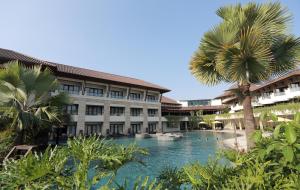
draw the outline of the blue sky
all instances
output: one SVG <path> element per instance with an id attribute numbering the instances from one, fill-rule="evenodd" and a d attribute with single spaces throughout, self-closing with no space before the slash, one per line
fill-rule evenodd
<path id="1" fill-rule="evenodd" d="M 172 90 L 167 96 L 177 99 L 212 98 L 219 94 L 230 85 L 226 84 L 210 87 L 200 84 L 190 73 L 188 69 L 189 61 L 193 53 L 197 48 L 202 35 L 213 26 L 219 22 L 219 18 L 215 15 L 215 11 L 221 6 L 238 2 L 244 3 L 248 1 L 226 0 L 211 0 L 207 1 L 193 0 L 79 0 L 29 0 L 23 1 L 11 0 L 0 2 L 0 20 L 1 26 L 0 37 L 1 47 L 18 51 L 46 60 L 122 75 L 138 78 L 164 86 Z M 294 17 L 291 31 L 300 37 L 300 0 L 281 0 L 282 4 L 288 7 Z"/>

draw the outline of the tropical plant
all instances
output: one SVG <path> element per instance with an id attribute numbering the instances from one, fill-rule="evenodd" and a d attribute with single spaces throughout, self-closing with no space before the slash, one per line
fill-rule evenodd
<path id="1" fill-rule="evenodd" d="M 96 137 L 92 137 L 87 139 L 79 137 L 68 141 L 67 147 L 53 148 L 48 148 L 43 154 L 39 153 L 29 154 L 28 156 L 18 160 L 10 159 L 4 161 L 3 166 L 0 170 L 0 189 L 70 189 L 83 190 L 90 189 L 99 182 L 103 180 L 104 184 L 100 188 L 104 189 L 113 183 L 114 176 L 119 168 L 129 162 L 139 161 L 137 156 L 148 153 L 143 149 L 139 148 L 134 145 L 124 146 L 111 143 L 110 141 L 102 140 Z M 90 176 L 89 171 L 95 174 Z"/>
<path id="2" fill-rule="evenodd" d="M 203 121 L 202 120 L 202 116 L 203 114 L 202 110 L 198 110 L 200 111 L 192 111 L 190 112 L 190 116 L 188 118 L 190 124 L 192 129 L 197 129 L 199 126 L 199 122 Z"/>
<path id="3" fill-rule="evenodd" d="M 58 86 L 58 81 L 48 68 L 43 68 L 40 66 L 27 67 L 16 61 L 12 61 L 4 65 L 4 69 L 0 69 L 0 101 L 1 117 L 8 118 L 11 120 L 11 126 L 17 133 L 17 144 L 30 143 L 47 143 L 49 129 L 53 125 L 59 125 L 62 121 L 63 116 L 62 107 L 63 105 L 69 102 L 68 96 L 63 93 L 51 96 L 50 92 L 57 90 Z"/>
<path id="4" fill-rule="evenodd" d="M 287 32 L 287 27 L 291 19 L 289 12 L 278 3 L 272 3 L 265 4 L 249 3 L 242 6 L 241 4 L 222 7 L 217 10 L 217 14 L 222 20 L 222 22 L 206 33 L 202 39 L 199 48 L 195 53 L 190 63 L 190 69 L 192 73 L 200 82 L 210 85 L 215 85 L 221 82 L 235 83 L 243 96 L 244 118 L 244 122 L 246 130 L 248 147 L 252 147 L 251 134 L 253 134 L 256 127 L 251 104 L 250 88 L 251 84 L 260 82 L 268 79 L 271 77 L 281 75 L 294 68 L 299 60 L 300 40 Z"/>
<path id="5" fill-rule="evenodd" d="M 261 113 L 260 112 L 259 119 L 259 125 L 262 132 L 264 132 L 264 126 L 266 123 L 266 122 L 270 121 L 270 120 L 274 122 L 278 120 L 278 118 L 274 113 L 265 111 Z"/>
<path id="6" fill-rule="evenodd" d="M 167 116 L 163 116 L 166 118 L 168 127 L 171 128 L 176 128 L 180 125 L 180 121 L 182 117 L 182 116 L 166 115 Z"/>
<path id="7" fill-rule="evenodd" d="M 185 183 L 184 177 L 184 173 L 180 168 L 180 170 L 175 167 L 167 166 L 161 170 L 157 178 L 159 183 L 161 184 L 162 188 L 163 189 L 176 190 L 180 190 L 182 185 Z"/>
<path id="8" fill-rule="evenodd" d="M 150 181 L 148 176 L 143 179 L 140 177 L 138 177 L 134 182 L 133 188 L 132 186 L 131 188 L 127 180 L 125 179 L 124 183 L 122 185 L 118 184 L 117 183 L 117 188 L 112 188 L 112 190 L 146 190 L 165 190 L 159 182 L 158 184 L 156 180 L 154 180 Z M 100 190 L 102 190 L 101 188 Z"/>
<path id="9" fill-rule="evenodd" d="M 256 146 L 246 153 L 242 153 L 231 150 L 225 150 L 223 154 L 227 160 L 231 161 L 231 164 L 226 164 L 214 161 L 206 165 L 202 165 L 199 163 L 193 163 L 184 167 L 184 171 L 188 177 L 186 183 L 190 184 L 195 189 L 224 189 L 228 190 L 235 189 L 245 189 L 249 190 L 260 189 L 299 189 L 300 185 L 300 112 L 294 116 L 294 121 L 279 124 L 275 129 L 271 137 L 263 137 L 261 131 L 257 131 L 253 136 Z"/>

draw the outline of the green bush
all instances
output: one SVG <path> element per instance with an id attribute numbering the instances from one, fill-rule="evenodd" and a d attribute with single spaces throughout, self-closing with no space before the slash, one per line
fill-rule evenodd
<path id="1" fill-rule="evenodd" d="M 138 161 L 137 156 L 141 154 L 148 154 L 145 150 L 132 145 L 125 147 L 121 145 L 117 145 L 105 140 L 101 140 L 95 137 L 87 138 L 78 138 L 68 141 L 67 146 L 58 148 L 48 148 L 43 154 L 39 153 L 29 154 L 27 157 L 17 160 L 12 159 L 4 161 L 3 166 L 0 170 L 0 189 L 70 189 L 85 190 L 90 188 L 102 180 L 109 179 L 104 186 L 100 187 L 104 189 L 109 186 L 113 181 L 117 170 L 128 162 Z M 88 173 L 91 169 L 95 171 L 95 175 L 89 177 Z"/>
<path id="2" fill-rule="evenodd" d="M 256 132 L 253 137 L 257 145 L 247 153 L 241 153 L 231 150 L 227 150 L 223 152 L 224 157 L 228 159 L 232 164 L 228 165 L 218 162 L 218 159 L 211 161 L 206 165 L 201 165 L 199 162 L 186 165 L 183 169 L 185 173 L 182 177 L 188 176 L 186 183 L 192 186 L 193 189 L 237 189 L 235 190 L 244 189 L 252 190 L 261 189 L 300 189 L 300 126 L 299 122 L 300 115 L 297 114 L 294 121 L 280 124 L 275 129 L 271 137 L 263 137 L 260 131 Z"/>

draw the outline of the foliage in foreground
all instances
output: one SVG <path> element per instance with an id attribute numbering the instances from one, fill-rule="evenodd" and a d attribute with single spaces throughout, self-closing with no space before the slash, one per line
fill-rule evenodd
<path id="1" fill-rule="evenodd" d="M 21 144 L 25 143 L 30 144 L 38 144 L 47 143 L 49 129 L 54 125 L 60 126 L 64 117 L 62 110 L 62 106 L 70 101 L 64 92 L 51 96 L 49 92 L 52 92 L 58 89 L 59 85 L 57 80 L 48 68 L 43 69 L 41 66 L 26 67 L 15 61 L 4 64 L 5 68 L 0 70 L 0 110 L 1 114 L 0 117 L 1 121 L 6 120 L 8 122 L 4 122 L 4 126 L 9 125 L 16 133 L 16 144 Z"/>
<path id="2" fill-rule="evenodd" d="M 159 178 L 159 182 L 163 184 L 172 178 L 180 178 L 181 183 L 177 185 L 178 190 L 182 185 L 188 185 L 194 189 L 226 189 L 230 190 L 234 189 L 238 190 L 243 189 L 247 190 L 266 189 L 299 189 L 300 185 L 300 114 L 296 114 L 294 121 L 281 124 L 276 127 L 271 137 L 263 137 L 260 131 L 255 134 L 254 138 L 256 143 L 256 147 L 252 149 L 247 153 L 239 153 L 232 150 L 224 151 L 223 155 L 232 163 L 228 165 L 219 162 L 219 159 L 211 160 L 205 165 L 203 165 L 198 162 L 186 165 L 179 171 L 173 171 L 169 178 Z M 171 174 L 169 171 L 163 171 L 161 175 L 167 176 L 163 173 Z M 182 174 L 178 176 L 179 172 L 183 172 Z"/>
<path id="3" fill-rule="evenodd" d="M 101 189 L 110 189 L 109 187 L 113 182 L 117 170 L 128 162 L 138 161 L 137 156 L 143 154 L 148 154 L 145 150 L 132 145 L 125 147 L 121 145 L 117 145 L 105 140 L 101 140 L 95 137 L 88 138 L 90 139 L 78 138 L 68 141 L 67 147 L 57 148 L 49 148 L 42 154 L 36 153 L 30 154 L 25 158 L 18 160 L 9 160 L 5 161 L 0 172 L 0 189 L 71 189 L 84 190 L 89 189 L 94 185 L 104 180 L 105 184 L 99 188 Z M 89 171 L 93 171 L 95 175 L 89 175 Z"/>

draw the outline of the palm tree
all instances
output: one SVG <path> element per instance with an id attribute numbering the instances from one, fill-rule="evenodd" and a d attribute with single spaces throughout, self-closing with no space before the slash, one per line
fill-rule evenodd
<path id="1" fill-rule="evenodd" d="M 39 136 L 41 135 L 48 136 L 49 129 L 54 124 L 59 124 L 62 120 L 62 106 L 70 101 L 69 100 L 68 96 L 62 93 L 52 96 L 49 94 L 58 88 L 58 81 L 48 68 L 42 69 L 41 66 L 26 67 L 15 61 L 14 61 L 4 64 L 4 69 L 0 69 L 0 108 L 2 112 L 1 117 L 5 117 L 10 118 L 10 126 L 14 128 L 17 133 L 16 144 L 29 143 L 37 143 L 36 139 L 44 139 Z"/>
<path id="2" fill-rule="evenodd" d="M 251 104 L 250 85 L 281 75 L 294 68 L 299 60 L 300 40 L 287 32 L 288 25 L 291 20 L 291 16 L 286 9 L 282 7 L 280 3 L 273 3 L 263 4 L 249 3 L 243 6 L 240 4 L 233 6 L 228 6 L 222 7 L 217 10 L 217 14 L 223 21 L 204 34 L 199 47 L 192 58 L 190 65 L 190 69 L 192 73 L 200 82 L 210 85 L 215 85 L 224 82 L 237 84 L 238 89 L 243 95 L 244 121 L 246 129 L 247 143 L 248 148 L 252 147 L 253 143 L 250 138 L 256 127 L 255 121 Z"/>

